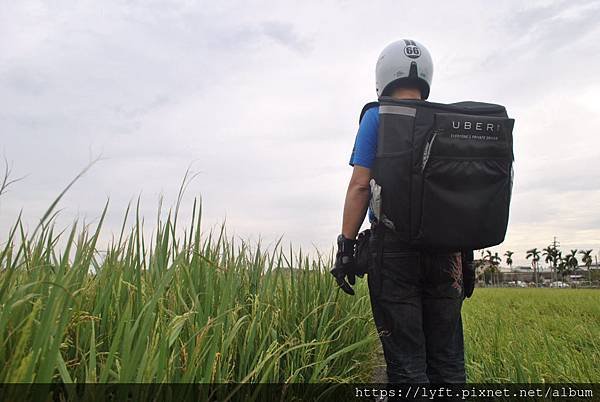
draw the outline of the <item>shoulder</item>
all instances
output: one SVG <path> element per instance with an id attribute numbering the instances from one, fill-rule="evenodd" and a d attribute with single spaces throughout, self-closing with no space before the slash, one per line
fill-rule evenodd
<path id="1" fill-rule="evenodd" d="M 369 108 L 366 105 L 361 114 L 360 123 L 353 150 L 350 161 L 350 165 L 359 165 L 367 168 L 371 167 L 376 154 L 377 138 L 379 123 L 379 114 L 378 105 L 374 105 Z"/>
<path id="2" fill-rule="evenodd" d="M 360 127 L 377 127 L 379 124 L 379 106 L 374 106 L 364 111 L 362 115 L 360 122 Z"/>
<path id="3" fill-rule="evenodd" d="M 378 106 L 375 106 L 365 111 L 360 122 L 357 135 L 359 142 L 363 143 L 369 143 L 370 145 L 374 145 L 377 139 L 377 135 L 379 130 L 379 110 Z"/>
<path id="4" fill-rule="evenodd" d="M 367 119 L 374 120 L 374 119 L 378 120 L 379 114 L 379 106 L 374 106 L 365 111 L 363 118 L 363 119 Z"/>
<path id="5" fill-rule="evenodd" d="M 365 117 L 367 114 L 371 119 L 374 117 L 378 117 L 379 103 L 377 102 L 370 102 L 366 104 L 362 108 L 359 119 L 360 124 Z"/>

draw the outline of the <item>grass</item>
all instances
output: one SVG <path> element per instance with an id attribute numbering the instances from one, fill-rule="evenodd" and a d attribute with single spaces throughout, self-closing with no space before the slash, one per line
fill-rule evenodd
<path id="1" fill-rule="evenodd" d="M 218 234 L 201 232 L 201 203 L 194 201 L 191 221 L 186 229 L 178 227 L 179 204 L 162 219 L 160 211 L 151 237 L 146 236 L 138 207 L 126 211 L 121 230 L 105 248 L 98 244 L 108 206 L 104 209 L 96 226 L 74 224 L 63 231 L 56 228 L 54 211 L 60 196 L 44 215 L 38 228 L 27 234 L 20 217 L 4 237 L 0 237 L 0 383 L 23 382 L 106 383 L 187 382 L 369 382 L 375 361 L 377 344 L 365 280 L 360 280 L 354 298 L 339 292 L 328 272 L 333 257 L 310 259 L 300 251 L 284 250 L 278 242 L 270 251 L 227 236 L 224 225 Z M 600 382 L 600 291 L 561 289 L 477 289 L 473 298 L 466 301 L 463 310 L 468 378 L 472 382 Z"/>
<path id="2" fill-rule="evenodd" d="M 473 298 L 465 302 L 463 309 L 463 318 L 465 326 L 465 344 L 468 378 L 469 382 L 517 382 L 522 383 L 563 382 L 600 383 L 600 289 L 576 290 L 572 289 L 476 289 Z"/>
<path id="3" fill-rule="evenodd" d="M 270 251 L 262 250 L 260 244 L 253 248 L 243 241 L 228 239 L 223 225 L 219 234 L 203 234 L 200 229 L 200 203 L 193 204 L 192 223 L 182 236 L 177 224 L 177 209 L 162 222 L 159 218 L 152 239 L 143 238 L 143 221 L 136 212 L 129 230 L 125 219 L 121 233 L 102 251 L 97 243 L 106 212 L 105 208 L 96 227 L 74 225 L 58 234 L 51 216 L 31 235 L 26 234 L 19 219 L 3 241 L 0 250 L 0 382 L 202 382 L 270 382 L 367 381 L 365 366 L 376 341 L 367 295 L 346 298 L 335 287 L 328 272 L 332 258 L 310 260 L 300 252 L 284 251 L 279 243 Z"/>

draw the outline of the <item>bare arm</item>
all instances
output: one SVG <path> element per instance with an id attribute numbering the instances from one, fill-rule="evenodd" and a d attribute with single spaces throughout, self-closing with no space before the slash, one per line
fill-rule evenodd
<path id="1" fill-rule="evenodd" d="M 342 233 L 346 238 L 353 239 L 356 237 L 361 225 L 364 220 L 369 201 L 370 193 L 370 189 L 369 182 L 371 178 L 371 173 L 370 169 L 360 166 L 355 165 L 347 190 L 344 207 L 342 229 Z"/>

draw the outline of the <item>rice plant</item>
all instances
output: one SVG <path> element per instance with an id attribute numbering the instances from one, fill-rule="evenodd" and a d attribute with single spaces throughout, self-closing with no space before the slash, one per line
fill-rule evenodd
<path id="1" fill-rule="evenodd" d="M 144 220 L 139 214 L 139 201 L 134 212 L 128 208 L 120 233 L 104 249 L 98 242 L 108 208 L 107 204 L 96 227 L 74 224 L 67 230 L 57 231 L 52 209 L 45 215 L 40 226 L 31 234 L 26 233 L 20 216 L 3 241 L 0 254 L 0 382 L 101 382 L 143 383 L 148 382 L 344 382 L 369 380 L 365 368 L 376 341 L 365 286 L 356 298 L 342 296 L 327 273 L 333 257 L 311 259 L 300 251 L 284 250 L 279 241 L 270 251 L 227 236 L 224 224 L 218 233 L 201 231 L 201 202 L 193 201 L 191 222 L 187 229 L 179 230 L 177 218 L 180 203 L 164 220 L 159 217 L 151 238 L 144 237 Z"/>
<path id="2" fill-rule="evenodd" d="M 203 232 L 201 225 L 201 202 L 194 199 L 190 221 L 185 228 L 177 221 L 187 174 L 174 209 L 163 214 L 160 207 L 150 236 L 146 233 L 139 202 L 127 208 L 120 231 L 104 246 L 99 240 L 108 210 L 108 202 L 95 226 L 75 223 L 66 229 L 57 229 L 55 208 L 73 180 L 43 215 L 39 225 L 28 233 L 20 215 L 6 234 L 0 234 L 0 383 L 343 383 L 372 381 L 373 366 L 382 366 L 364 278 L 356 284 L 357 295 L 350 298 L 337 289 L 329 273 L 334 255 L 312 257 L 281 245 L 281 238 L 271 249 L 228 236 L 224 224 L 216 231 Z M 476 289 L 474 297 L 466 301 L 463 310 L 467 370 L 469 382 L 600 382 L 600 291 L 561 289 Z"/>

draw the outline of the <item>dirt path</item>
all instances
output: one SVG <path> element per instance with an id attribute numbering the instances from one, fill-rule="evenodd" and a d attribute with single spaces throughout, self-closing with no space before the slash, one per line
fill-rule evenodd
<path id="1" fill-rule="evenodd" d="M 373 368 L 372 375 L 372 383 L 387 383 L 386 365 L 385 360 L 381 346 L 381 345 L 378 341 L 377 356 L 375 360 L 377 362 Z"/>

